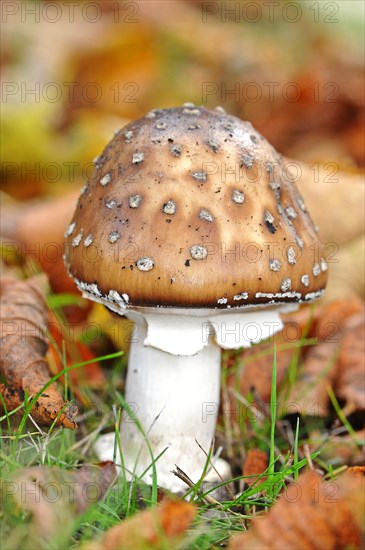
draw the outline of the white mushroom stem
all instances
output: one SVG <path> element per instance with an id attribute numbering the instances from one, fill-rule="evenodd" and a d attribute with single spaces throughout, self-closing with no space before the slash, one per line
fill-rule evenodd
<path id="1" fill-rule="evenodd" d="M 171 473 L 176 464 L 196 482 L 203 472 L 206 456 L 199 445 L 208 453 L 214 436 L 219 404 L 220 376 L 220 362 L 221 350 L 214 341 L 192 356 L 178 356 L 144 345 L 147 334 L 145 325 L 141 323 L 138 327 L 138 338 L 131 344 L 126 385 L 126 400 L 133 413 L 132 417 L 124 413 L 121 429 L 121 439 L 123 458 L 126 469 L 140 476 L 147 469 L 144 479 L 147 483 L 151 483 L 153 471 L 151 465 L 153 461 L 151 451 L 155 460 L 165 449 L 164 453 L 156 462 L 157 479 L 159 484 L 173 491 L 186 489 L 186 485 Z M 144 432 L 143 435 L 133 416 L 137 419 Z"/>
<path id="2" fill-rule="evenodd" d="M 278 307 L 251 311 L 213 312 L 198 310 L 194 314 L 182 310 L 126 311 L 122 312 L 135 322 L 135 329 L 129 355 L 125 398 L 130 414 L 125 411 L 121 426 L 121 446 L 127 477 L 142 477 L 145 482 L 151 483 L 153 472 L 152 465 L 155 459 L 158 484 L 173 491 L 186 489 L 185 485 L 171 473 L 176 463 L 195 483 L 201 476 L 214 435 L 219 405 L 220 371 L 221 348 L 237 349 L 270 337 L 284 326 L 279 314 L 297 307 L 292 305 L 282 305 Z M 107 434 L 96 441 L 95 448 L 100 460 L 111 460 L 113 456 L 114 434 Z M 118 311 L 117 306 L 107 304 L 111 309 Z"/>

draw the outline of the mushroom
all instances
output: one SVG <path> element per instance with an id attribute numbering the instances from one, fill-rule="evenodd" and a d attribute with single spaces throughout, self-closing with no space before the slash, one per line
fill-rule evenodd
<path id="1" fill-rule="evenodd" d="M 183 484 L 170 472 L 177 463 L 195 482 L 201 475 L 211 443 L 214 435 L 219 403 L 221 348 L 240 348 L 269 337 L 282 328 L 280 313 L 321 296 L 327 280 L 327 267 L 314 225 L 294 184 L 287 175 L 281 156 L 250 124 L 227 114 L 220 108 L 212 110 L 187 104 L 180 108 L 154 110 L 120 130 L 95 161 L 95 171 L 81 195 L 74 215 L 66 231 L 65 262 L 70 275 L 85 297 L 103 304 L 113 311 L 134 321 L 135 329 L 129 355 L 125 398 L 131 409 L 124 413 L 121 429 L 121 444 L 126 470 L 151 480 L 154 458 L 159 484 L 172 490 L 180 490 Z"/>

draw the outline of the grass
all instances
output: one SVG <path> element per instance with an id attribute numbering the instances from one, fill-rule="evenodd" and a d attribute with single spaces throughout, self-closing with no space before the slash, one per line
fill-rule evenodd
<path id="1" fill-rule="evenodd" d="M 78 429 L 74 431 L 58 428 L 55 421 L 51 427 L 43 430 L 31 420 L 31 410 L 39 395 L 52 383 L 64 376 L 66 381 L 65 398 L 72 398 L 72 387 L 65 375 L 96 360 L 76 362 L 71 366 L 66 366 L 66 348 L 58 350 L 64 366 L 35 396 L 25 396 L 24 402 L 14 411 L 5 411 L 1 418 L 1 434 L 0 467 L 2 475 L 2 540 L 4 549 L 17 548 L 76 548 L 142 509 L 155 505 L 159 499 L 156 463 L 159 457 L 154 458 L 151 449 L 152 486 L 147 486 L 135 475 L 132 482 L 126 482 L 119 428 L 123 408 L 131 414 L 112 373 L 102 396 L 87 389 L 85 394 L 91 402 L 104 403 L 99 416 L 95 418 L 85 413 L 80 415 Z M 269 353 L 273 354 L 270 404 L 265 414 L 234 417 L 223 415 L 217 430 L 217 441 L 222 440 L 226 453 L 225 457 L 232 465 L 234 476 L 231 480 L 207 489 L 202 479 L 191 488 L 187 487 L 184 497 L 198 505 L 197 520 L 184 538 L 183 548 L 208 549 L 225 545 L 232 534 L 246 529 L 257 512 L 268 510 L 276 501 L 288 482 L 297 480 L 301 469 L 307 467 L 308 459 L 326 471 L 329 477 L 337 473 L 321 459 L 317 450 L 304 457 L 300 450 L 306 442 L 310 445 L 310 434 L 297 416 L 294 420 L 291 439 L 283 435 L 281 411 L 278 406 L 276 348 L 271 348 Z M 104 496 L 81 513 L 75 513 L 75 505 L 66 499 L 64 503 L 66 520 L 55 522 L 54 534 L 45 536 L 38 527 L 34 508 L 14 504 L 12 493 L 17 475 L 34 466 L 58 467 L 61 473 L 73 473 L 83 464 L 98 462 L 92 446 L 100 431 L 114 431 L 115 435 L 114 457 L 119 452 L 122 466 L 118 468 L 118 476 Z M 247 451 L 253 446 L 267 452 L 269 459 L 267 469 L 248 486 L 241 471 Z M 295 364 L 279 389 L 284 395 L 295 382 L 298 370 L 299 352 L 294 357 Z M 353 429 L 344 415 L 333 393 L 329 390 L 330 397 L 336 413 L 350 434 L 354 435 Z M 49 302 L 58 312 L 57 318 L 63 323 L 62 307 L 69 304 L 67 296 L 61 296 L 59 300 L 53 299 Z M 221 488 L 221 495 L 226 484 L 234 488 L 234 496 L 219 503 L 212 498 Z M 237 404 L 252 408 L 255 404 L 253 395 L 240 396 L 235 389 L 230 395 L 237 397 Z M 125 360 L 120 352 L 100 356 L 96 361 L 117 361 L 116 370 L 121 371 L 120 362 Z M 222 368 L 222 390 L 226 400 L 228 395 L 228 369 Z M 51 522 L 55 513 L 54 505 L 42 508 L 42 514 Z M 237 352 L 230 374 L 237 372 L 240 366 L 239 356 Z M 310 344 L 308 339 L 304 338 L 301 342 L 293 344 L 297 349 Z M 211 452 L 207 457 L 206 468 L 210 465 Z M 60 488 L 65 486 L 61 475 Z M 21 414 L 20 421 L 14 413 Z M 161 549 L 165 543 L 161 538 Z M 143 436 L 148 440 L 148 433 Z"/>
<path id="2" fill-rule="evenodd" d="M 272 477 L 275 471 L 275 434 L 277 411 L 277 373 L 276 350 L 276 346 L 274 346 L 274 357 L 272 373 L 271 393 L 270 408 L 270 447 L 269 451 L 270 455 L 269 462 L 268 474 Z"/>

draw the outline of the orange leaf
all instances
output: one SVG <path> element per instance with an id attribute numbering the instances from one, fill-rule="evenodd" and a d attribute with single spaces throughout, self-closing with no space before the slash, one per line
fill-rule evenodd
<path id="1" fill-rule="evenodd" d="M 251 486 L 256 482 L 260 475 L 264 473 L 268 466 L 268 461 L 267 454 L 263 451 L 257 448 L 249 450 L 247 454 L 243 470 L 243 476 L 250 476 L 245 479 L 246 485 Z M 262 476 L 259 483 L 266 481 L 266 476 Z"/>
<path id="2" fill-rule="evenodd" d="M 332 385 L 335 379 L 337 373 L 336 362 L 338 350 L 338 342 L 329 343 L 325 342 L 322 342 L 310 348 L 300 368 L 299 375 L 294 387 L 291 392 L 288 401 L 295 404 L 298 410 L 303 415 L 324 417 L 328 414 L 328 385 Z"/>
<path id="3" fill-rule="evenodd" d="M 254 519 L 252 528 L 247 532 L 232 538 L 229 545 L 229 550 L 256 549 L 275 549 L 280 550 L 298 548 L 309 550 L 344 550 L 348 548 L 356 549 L 361 547 L 365 502 L 364 504 L 365 486 L 364 479 L 347 472 L 335 481 L 324 482 L 319 474 L 309 470 L 300 477 L 299 482 L 294 482 L 287 487 L 281 498 L 265 516 Z"/>
<path id="4" fill-rule="evenodd" d="M 111 550 L 127 548 L 133 550 L 169 548 L 169 549 L 180 548 L 181 540 L 186 531 L 193 520 L 195 513 L 195 507 L 190 503 L 183 501 L 165 501 L 162 504 L 139 513 L 108 530 L 99 541 L 92 541 L 83 546 L 83 550 Z"/>
<path id="5" fill-rule="evenodd" d="M 80 386 L 85 386 L 94 389 L 103 388 L 106 383 L 104 373 L 99 363 L 96 361 L 70 371 L 69 373 L 73 389 L 78 398 L 81 398 L 79 390 Z M 78 341 L 72 342 L 66 340 L 66 366 L 70 366 L 76 362 L 85 362 L 96 358 L 95 354 L 83 343 Z M 62 350 L 62 343 L 63 339 L 62 332 L 57 329 L 57 320 L 52 318 L 48 328 L 52 341 L 49 350 L 51 356 L 52 362 L 55 366 L 56 372 L 61 371 L 64 367 L 58 350 Z"/>
<path id="6" fill-rule="evenodd" d="M 346 407 L 347 413 L 354 410 L 365 410 L 365 404 L 365 323 L 363 313 L 351 317 L 345 326 L 345 333 L 343 338 L 339 360 L 338 378 L 336 386 L 336 392 L 338 396 L 346 401 Z"/>

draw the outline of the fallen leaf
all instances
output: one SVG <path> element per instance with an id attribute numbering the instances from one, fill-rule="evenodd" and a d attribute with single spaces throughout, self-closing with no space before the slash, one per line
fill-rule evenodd
<path id="1" fill-rule="evenodd" d="M 123 117 L 137 117 L 142 115 L 154 85 L 158 85 L 157 75 L 159 60 L 153 38 L 157 33 L 140 19 L 137 33 L 131 24 L 120 33 L 117 25 L 111 25 L 107 31 L 91 43 L 88 49 L 76 49 L 66 67 L 60 67 L 61 74 L 67 75 L 75 82 L 80 84 L 75 90 L 73 101 L 64 104 L 64 110 L 60 123 L 61 127 L 71 122 L 79 115 L 78 111 L 88 111 L 97 110 Z M 90 82 L 100 83 L 100 96 L 97 102 L 85 101 L 85 94 L 80 90 Z"/>
<path id="2" fill-rule="evenodd" d="M 344 334 L 341 345 L 341 349 L 339 357 L 338 374 L 335 386 L 335 391 L 338 396 L 345 401 L 346 413 L 348 414 L 356 410 L 365 411 L 365 321 L 363 313 L 358 314 L 350 317 L 344 326 Z"/>
<path id="3" fill-rule="evenodd" d="M 276 358 L 277 364 L 277 382 L 279 386 L 284 379 L 292 359 L 295 353 L 295 348 L 287 345 L 288 344 L 283 333 L 278 333 L 274 336 L 273 341 L 260 343 L 244 350 L 237 356 L 230 356 L 227 366 L 229 370 L 233 366 L 235 362 L 239 363 L 238 369 L 234 373 L 229 376 L 228 381 L 230 388 L 234 389 L 244 396 L 248 395 L 253 388 L 256 392 L 265 403 L 269 403 L 270 399 L 271 389 L 272 368 L 274 359 L 274 342 L 277 346 Z"/>
<path id="4" fill-rule="evenodd" d="M 328 413 L 328 406 L 329 402 L 328 391 L 328 386 L 333 383 L 337 374 L 336 362 L 338 354 L 338 343 L 321 342 L 309 350 L 300 368 L 297 380 L 288 397 L 288 402 L 295 403 L 297 409 L 303 415 L 325 417 Z"/>
<path id="5" fill-rule="evenodd" d="M 82 514 L 88 507 L 102 499 L 116 478 L 116 469 L 112 462 L 97 464 L 85 464 L 80 469 L 71 471 L 56 467 L 41 466 L 28 468 L 18 471 L 2 485 L 2 495 L 3 501 L 30 515 L 30 521 L 27 540 L 22 548 L 34 548 L 34 540 L 40 540 L 44 545 L 49 541 L 53 541 L 66 534 L 69 527 L 72 532 L 72 527 L 75 516 Z"/>
<path id="6" fill-rule="evenodd" d="M 24 259 L 34 259 L 38 262 L 42 269 L 49 277 L 50 283 L 54 292 L 77 292 L 76 287 L 68 275 L 63 261 L 64 247 L 64 233 L 75 208 L 78 192 L 73 191 L 60 198 L 37 200 L 30 201 L 20 204 L 3 205 L 1 209 L 1 218 L 0 233 L 3 240 L 3 250 L 4 260 L 11 259 L 11 254 L 16 254 Z"/>
<path id="7" fill-rule="evenodd" d="M 348 471 L 355 475 L 364 476 L 365 474 L 365 466 L 353 466 L 348 469 Z"/>
<path id="8" fill-rule="evenodd" d="M 48 343 L 46 335 L 47 319 L 48 314 L 45 302 L 45 294 L 48 284 L 47 279 L 43 274 L 24 281 L 20 281 L 12 279 L 1 280 L 1 295 L 0 299 L 1 313 L 0 336 L 1 352 L 0 370 L 6 381 L 5 385 L 1 384 L 0 389 L 8 411 L 11 411 L 20 405 L 24 399 L 25 391 L 28 391 L 28 395 L 34 397 L 45 385 L 50 379 L 48 365 L 45 359 Z M 55 421 L 57 425 L 73 429 L 77 426 L 74 420 L 77 413 L 77 407 L 71 403 L 65 403 L 55 384 L 53 382 L 38 398 L 31 411 L 32 417 L 41 424 L 49 426 Z"/>
<path id="9" fill-rule="evenodd" d="M 336 263 L 329 265 L 329 278 L 325 294 L 323 298 L 325 302 L 341 299 L 345 297 L 354 297 L 359 296 L 364 298 L 364 291 L 365 287 L 364 280 L 364 270 L 365 244 L 365 238 L 363 234 L 339 246 L 335 259 Z"/>
<path id="10" fill-rule="evenodd" d="M 268 466 L 268 460 L 267 453 L 257 448 L 253 448 L 248 451 L 244 465 L 243 470 L 243 475 L 245 478 L 245 482 L 248 487 L 256 483 L 260 477 L 259 483 L 266 481 L 266 476 L 262 476 Z"/>
<path id="11" fill-rule="evenodd" d="M 308 550 L 344 550 L 348 548 L 357 549 L 361 547 L 365 509 L 364 497 L 365 493 L 364 479 L 347 472 L 334 481 L 324 482 L 321 476 L 310 470 L 301 475 L 298 482 L 292 482 L 281 495 L 281 497 L 268 513 L 253 520 L 251 529 L 244 533 L 233 537 L 228 546 L 229 550 L 256 549 L 275 549 L 280 550 L 298 548 L 304 548 Z"/>
<path id="12" fill-rule="evenodd" d="M 82 547 L 85 550 L 113 550 L 127 548 L 131 550 L 154 549 L 167 548 L 171 549 L 180 548 L 181 541 L 188 528 L 194 519 L 195 511 L 195 507 L 190 503 L 183 501 L 166 501 L 155 507 L 139 513 L 134 516 L 123 521 L 106 532 L 99 541 L 91 541 Z"/>
<path id="13" fill-rule="evenodd" d="M 364 409 L 362 388 L 361 384 L 364 377 L 365 368 L 362 351 L 364 346 L 364 328 L 360 321 L 356 336 L 351 336 L 354 317 L 359 320 L 363 319 L 364 309 L 364 302 L 358 298 L 346 300 L 339 300 L 324 305 L 318 310 L 316 319 L 311 328 L 311 332 L 318 337 L 320 343 L 309 348 L 300 366 L 296 383 L 289 396 L 289 401 L 297 404 L 301 414 L 324 417 L 328 414 L 329 399 L 328 387 L 335 385 L 340 388 L 339 397 L 347 397 L 353 406 L 353 411 L 358 404 L 360 409 Z"/>
<path id="14" fill-rule="evenodd" d="M 289 395 L 285 395 L 285 405 L 293 405 L 302 415 L 319 416 L 327 416 L 329 404 L 328 386 L 339 388 L 338 397 L 346 400 L 351 411 L 364 408 L 363 394 L 364 364 L 362 351 L 364 344 L 364 326 L 357 326 L 356 330 L 351 328 L 354 319 L 364 319 L 364 303 L 358 296 L 345 300 L 339 300 L 326 304 L 317 304 L 312 307 L 303 307 L 299 311 L 283 316 L 284 328 L 269 341 L 262 342 L 235 355 L 230 355 L 224 366 L 229 369 L 228 386 L 244 397 L 253 389 L 260 400 L 267 404 L 270 402 L 274 344 L 276 344 L 277 382 L 278 389 L 285 379 L 295 354 L 299 353 L 296 382 Z M 299 341 L 302 336 L 319 342 L 309 345 L 304 345 L 298 349 L 294 344 Z M 230 410 L 234 409 L 233 401 L 230 405 Z M 230 399 L 235 399 L 231 392 Z"/>
<path id="15" fill-rule="evenodd" d="M 343 464 L 352 465 L 357 465 L 363 463 L 364 459 L 365 437 L 365 430 L 356 432 L 354 435 L 345 434 L 340 436 L 331 434 L 330 437 L 323 442 L 323 436 L 318 436 L 318 450 L 320 450 L 321 455 L 321 459 L 331 466 L 336 467 Z M 311 442 L 316 446 L 316 437 L 311 437 Z"/>
<path id="16" fill-rule="evenodd" d="M 63 348 L 63 341 L 66 343 L 65 348 L 65 359 L 66 366 L 70 366 L 75 363 L 79 363 L 96 359 L 96 355 L 91 351 L 87 345 L 79 341 L 75 341 L 73 332 L 70 334 L 63 334 L 61 326 L 57 325 L 57 319 L 51 314 L 48 329 L 50 340 L 49 350 L 47 356 L 50 363 L 51 369 L 54 373 L 61 371 L 64 367 L 64 358 L 60 357 L 60 352 Z M 73 390 L 76 397 L 82 401 L 82 396 L 80 392 L 80 387 L 86 387 L 94 389 L 99 389 L 104 387 L 106 383 L 106 378 L 99 362 L 95 360 L 79 368 L 71 370 L 69 374 Z M 62 383 L 63 377 L 60 380 Z"/>
<path id="17" fill-rule="evenodd" d="M 347 299 L 336 300 L 326 304 L 321 304 L 316 311 L 317 312 L 315 322 L 309 334 L 315 336 L 317 336 L 320 341 L 329 341 L 340 342 L 340 334 L 349 318 L 357 314 L 364 313 L 365 311 L 364 301 L 357 297 Z"/>
<path id="18" fill-rule="evenodd" d="M 358 291 L 364 297 L 364 274 L 365 268 L 361 253 L 364 249 L 364 217 L 361 207 L 365 202 L 365 188 L 362 174 L 353 174 L 340 171 L 337 162 L 329 163 L 329 168 L 310 166 L 300 162 L 296 163 L 301 175 L 297 182 L 298 188 L 305 201 L 312 218 L 319 227 L 319 237 L 325 247 L 326 257 L 329 268 L 329 286 L 328 291 L 324 296 L 325 301 L 352 296 Z M 355 287 L 348 282 L 354 278 L 356 282 Z"/>

